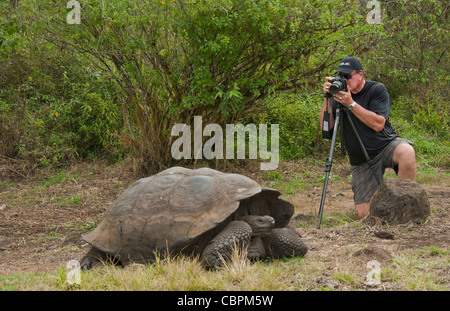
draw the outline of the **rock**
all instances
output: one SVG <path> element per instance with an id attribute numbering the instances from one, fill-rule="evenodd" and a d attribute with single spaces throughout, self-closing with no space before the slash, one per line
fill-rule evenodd
<path id="1" fill-rule="evenodd" d="M 373 233 L 375 234 L 374 235 L 379 238 L 381 239 L 385 239 L 392 240 L 394 239 L 394 235 L 392 233 L 385 231 L 377 231 Z"/>
<path id="2" fill-rule="evenodd" d="M 383 223 L 394 224 L 404 224 L 410 222 L 419 223 L 423 222 L 430 213 L 430 204 L 425 189 L 420 185 L 409 180 L 388 178 L 384 180 L 372 198 L 370 205 L 370 215 L 379 218 Z"/>

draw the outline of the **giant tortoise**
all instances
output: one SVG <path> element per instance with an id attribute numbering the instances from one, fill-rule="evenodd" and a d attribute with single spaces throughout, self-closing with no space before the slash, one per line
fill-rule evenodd
<path id="1" fill-rule="evenodd" d="M 83 235 L 83 240 L 93 246 L 81 261 L 82 269 L 89 269 L 109 257 L 123 264 L 131 262 L 152 262 L 157 254 L 199 254 L 204 268 L 220 268 L 235 246 L 247 248 L 248 258 L 254 260 L 268 257 L 275 258 L 290 256 L 304 256 L 307 249 L 296 229 L 286 228 L 295 209 L 292 204 L 280 198 L 280 191 L 262 187 L 252 179 L 239 174 L 228 174 L 207 168 L 202 168 L 193 170 L 181 167 L 172 167 L 152 176 L 136 181 L 108 208 L 95 230 Z"/>

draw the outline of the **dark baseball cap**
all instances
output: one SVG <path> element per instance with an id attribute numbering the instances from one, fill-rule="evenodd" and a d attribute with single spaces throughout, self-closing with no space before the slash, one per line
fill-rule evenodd
<path id="1" fill-rule="evenodd" d="M 342 59 L 341 61 L 338 68 L 337 72 L 350 73 L 351 73 L 355 70 L 363 70 L 362 64 L 361 63 L 356 57 L 352 56 Z"/>

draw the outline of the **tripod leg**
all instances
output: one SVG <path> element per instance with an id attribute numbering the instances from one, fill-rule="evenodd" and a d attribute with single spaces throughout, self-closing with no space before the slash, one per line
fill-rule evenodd
<path id="1" fill-rule="evenodd" d="M 323 214 L 323 210 L 325 201 L 326 191 L 328 183 L 328 181 L 331 169 L 331 165 L 330 168 L 330 170 L 326 172 L 324 186 L 322 194 L 321 203 L 319 211 L 319 217 L 318 224 L 317 228 L 320 229 L 321 227 L 321 222 Z"/>
<path id="2" fill-rule="evenodd" d="M 329 157 L 326 162 L 326 165 L 325 170 L 326 174 L 324 184 L 319 212 L 318 229 L 320 229 L 324 206 L 327 186 L 328 185 L 328 181 L 331 170 L 333 159 L 333 155 L 336 142 L 336 138 L 339 125 L 340 113 L 340 108 L 339 105 L 336 109 L 336 114 L 331 144 Z"/>

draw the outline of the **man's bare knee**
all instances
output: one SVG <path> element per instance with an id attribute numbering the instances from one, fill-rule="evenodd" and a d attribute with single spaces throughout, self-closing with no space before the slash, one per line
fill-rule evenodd
<path id="1" fill-rule="evenodd" d="M 394 165 L 398 165 L 398 179 L 409 179 L 413 181 L 415 180 L 416 167 L 415 152 L 414 148 L 408 144 L 400 144 L 395 150 L 393 159 Z"/>
<path id="2" fill-rule="evenodd" d="M 370 202 L 363 202 L 365 203 L 356 204 L 355 207 L 355 211 L 358 218 L 361 219 L 369 215 L 370 211 Z"/>

